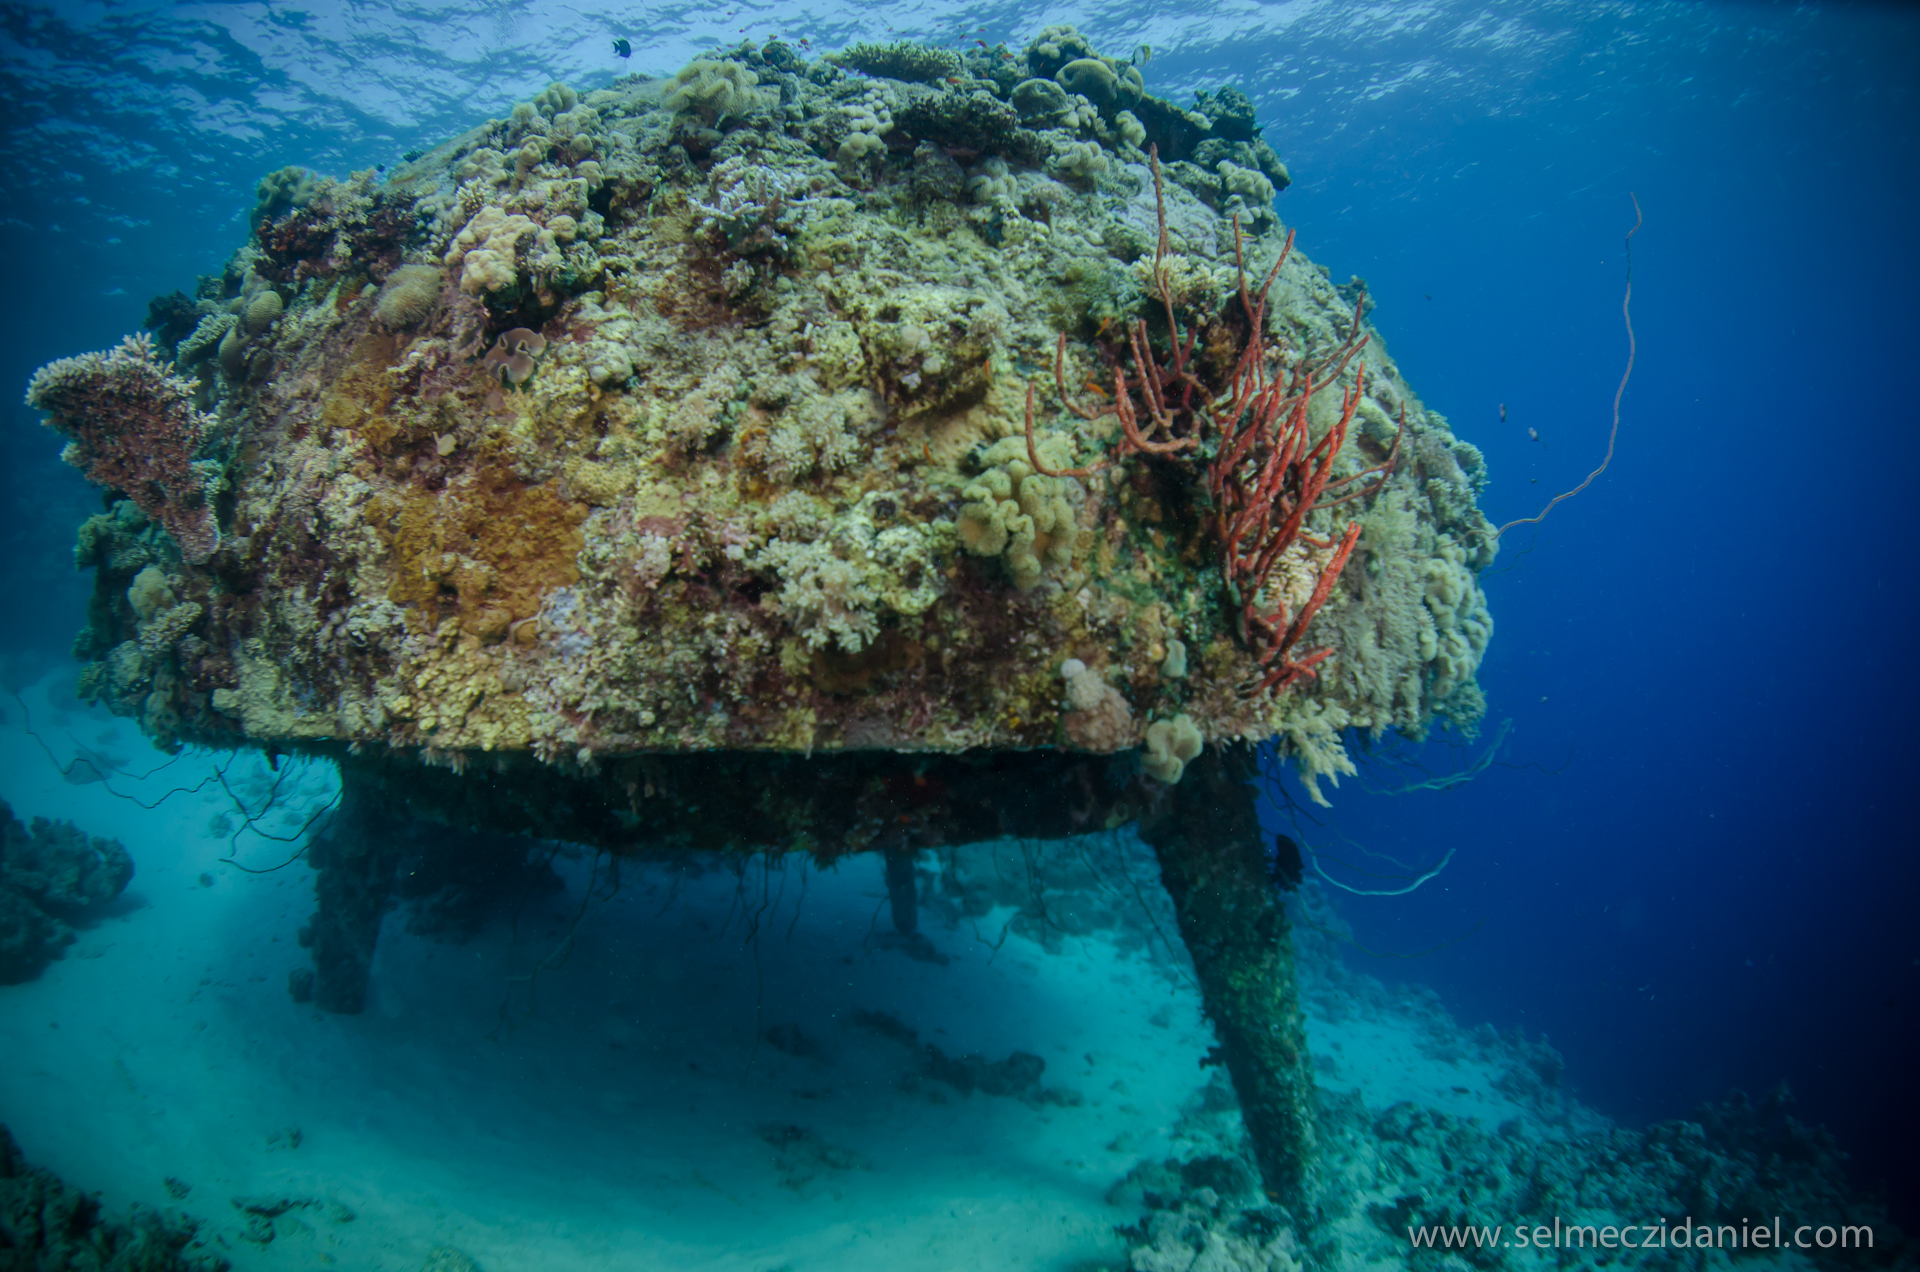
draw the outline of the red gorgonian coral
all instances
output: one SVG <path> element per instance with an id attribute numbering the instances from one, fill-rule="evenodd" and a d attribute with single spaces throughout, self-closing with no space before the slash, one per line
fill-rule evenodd
<path id="1" fill-rule="evenodd" d="M 1267 330 L 1268 294 L 1292 252 L 1293 232 L 1256 288 L 1250 285 L 1238 216 L 1232 221 L 1243 334 L 1228 366 L 1207 368 L 1196 350 L 1198 331 L 1179 322 L 1167 257 L 1171 254 L 1163 180 L 1156 147 L 1150 154 L 1159 226 L 1152 268 L 1153 294 L 1164 314 L 1166 355 L 1160 356 L 1145 318 L 1135 318 L 1111 359 L 1112 391 L 1088 405 L 1068 396 L 1065 333 L 1056 342 L 1054 373 L 1062 406 L 1085 421 L 1116 415 L 1122 434 L 1111 454 L 1083 468 L 1051 470 L 1039 460 L 1034 431 L 1034 389 L 1028 386 L 1025 425 L 1029 461 L 1035 470 L 1049 477 L 1085 477 L 1128 455 L 1203 461 L 1225 582 L 1238 635 L 1258 663 L 1258 676 L 1245 687 L 1251 695 L 1281 691 L 1315 672 L 1332 648 L 1295 653 L 1308 627 L 1329 597 L 1361 534 L 1359 522 L 1350 522 L 1337 539 L 1318 539 L 1305 528 L 1308 515 L 1377 494 L 1395 467 L 1405 429 L 1404 407 L 1392 448 L 1380 464 L 1340 478 L 1332 475 L 1366 386 L 1364 362 L 1343 394 L 1339 417 L 1316 441 L 1308 409 L 1316 393 L 1335 386 L 1370 338 L 1363 328 L 1365 294 L 1355 300 L 1350 327 L 1335 346 L 1313 358 Z M 1284 561 L 1297 545 L 1326 553 L 1309 596 L 1293 609 L 1279 587 Z"/>
<path id="2" fill-rule="evenodd" d="M 192 386 L 155 357 L 148 335 L 129 336 L 111 351 L 85 354 L 52 362 L 34 373 L 26 394 L 26 404 L 48 413 L 47 424 L 71 439 L 62 456 L 95 484 L 119 489 L 174 538 L 187 562 L 202 563 L 219 544 L 219 532 L 209 503 L 208 474 L 193 461 L 213 418 L 192 406 Z"/>

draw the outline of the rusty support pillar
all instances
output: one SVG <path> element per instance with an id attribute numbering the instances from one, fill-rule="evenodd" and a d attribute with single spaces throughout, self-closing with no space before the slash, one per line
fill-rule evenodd
<path id="1" fill-rule="evenodd" d="M 360 765 L 342 764 L 342 801 L 325 832 L 314 839 L 308 858 L 315 871 L 316 913 L 301 933 L 301 943 L 310 949 L 314 965 L 310 976 L 296 972 L 290 986 L 296 1000 L 308 999 L 324 1011 L 354 1015 L 364 1008 L 373 957 L 382 920 L 391 901 L 396 869 L 406 831 L 380 805 L 384 793 Z"/>
<path id="2" fill-rule="evenodd" d="M 1304 1230 L 1313 1227 L 1316 1198 L 1315 1095 L 1294 971 L 1289 925 L 1282 899 L 1271 882 L 1256 806 L 1253 755 L 1246 747 L 1221 751 L 1208 749 L 1187 766 L 1184 775 L 1141 820 L 1141 835 L 1156 851 L 1182 934 L 1196 968 L 1205 1008 L 1219 1036 L 1218 1059 L 1225 1065 L 1241 1105 L 1267 1193 Z"/>

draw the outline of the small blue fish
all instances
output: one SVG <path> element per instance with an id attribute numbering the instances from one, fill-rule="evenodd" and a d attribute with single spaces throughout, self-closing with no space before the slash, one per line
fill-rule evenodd
<path id="1" fill-rule="evenodd" d="M 630 58 L 632 50 L 630 43 L 626 38 L 615 38 L 612 42 L 614 52 L 623 59 Z"/>

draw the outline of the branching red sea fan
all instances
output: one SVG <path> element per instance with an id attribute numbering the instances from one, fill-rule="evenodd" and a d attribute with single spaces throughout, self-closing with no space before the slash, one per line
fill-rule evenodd
<path id="1" fill-rule="evenodd" d="M 1132 368 L 1116 357 L 1111 397 L 1085 406 L 1069 398 L 1065 367 L 1066 335 L 1057 337 L 1054 371 L 1063 407 L 1086 421 L 1116 414 L 1123 434 L 1113 453 L 1084 468 L 1051 470 L 1041 462 L 1034 438 L 1034 389 L 1028 385 L 1025 426 L 1029 462 L 1045 477 L 1085 477 L 1128 455 L 1199 458 L 1212 448 L 1206 472 L 1217 524 L 1221 563 L 1241 639 L 1259 663 L 1259 676 L 1247 686 L 1251 694 L 1284 691 L 1335 652 L 1324 648 L 1295 658 L 1294 651 L 1335 585 L 1361 534 L 1359 522 L 1350 523 L 1337 540 L 1320 541 L 1304 529 L 1310 513 L 1378 495 L 1398 461 L 1405 424 L 1404 407 L 1392 450 L 1381 464 L 1342 478 L 1331 475 L 1366 387 L 1364 363 L 1343 393 L 1341 418 L 1315 443 L 1308 408 L 1316 392 L 1335 385 L 1370 339 L 1364 328 L 1365 296 L 1355 302 L 1350 326 L 1340 343 L 1317 359 L 1298 354 L 1267 329 L 1268 295 L 1292 252 L 1293 232 L 1257 288 L 1250 285 L 1239 221 L 1234 217 L 1234 246 L 1245 335 L 1230 373 L 1206 375 L 1195 351 L 1199 333 L 1179 322 L 1167 257 L 1173 252 L 1167 229 L 1165 190 L 1156 148 L 1150 154 L 1160 231 L 1153 261 L 1154 292 L 1165 316 L 1167 354 L 1161 358 L 1144 318 L 1135 319 L 1127 334 Z M 1266 595 L 1285 555 L 1297 542 L 1330 553 L 1307 603 L 1294 613 L 1282 599 Z"/>
<path id="2" fill-rule="evenodd" d="M 125 338 L 114 350 L 57 360 L 36 371 L 26 393 L 26 404 L 48 413 L 47 424 L 71 439 L 62 456 L 94 483 L 120 490 L 174 538 L 187 562 L 203 562 L 219 544 L 219 532 L 209 503 L 208 475 L 193 462 L 213 417 L 192 406 L 192 385 L 155 358 L 149 337 L 142 333 Z"/>

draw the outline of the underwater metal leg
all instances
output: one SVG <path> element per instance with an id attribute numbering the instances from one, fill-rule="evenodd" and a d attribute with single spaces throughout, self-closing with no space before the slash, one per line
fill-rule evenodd
<path id="1" fill-rule="evenodd" d="M 1288 919 L 1269 876 L 1256 809 L 1252 752 L 1242 747 L 1220 752 L 1209 749 L 1186 766 L 1184 776 L 1141 821 L 1141 835 L 1156 851 L 1183 937 L 1198 972 L 1204 1005 L 1221 1041 L 1218 1051 L 1235 1088 L 1268 1194 L 1304 1227 L 1313 1224 L 1316 1168 L 1315 1097 L 1294 971 Z"/>
<path id="2" fill-rule="evenodd" d="M 917 930 L 917 886 L 913 854 L 904 848 L 891 848 L 884 851 L 885 876 L 889 897 L 892 921 L 896 932 L 904 936 L 913 936 Z"/>
<path id="3" fill-rule="evenodd" d="M 316 871 L 316 912 L 301 936 L 313 956 L 312 1000 L 321 1010 L 352 1015 L 363 1010 L 372 960 L 382 918 L 390 902 L 402 840 L 400 829 L 380 808 L 381 789 L 351 766 L 342 766 L 342 803 L 326 833 L 314 841 L 308 859 Z"/>

